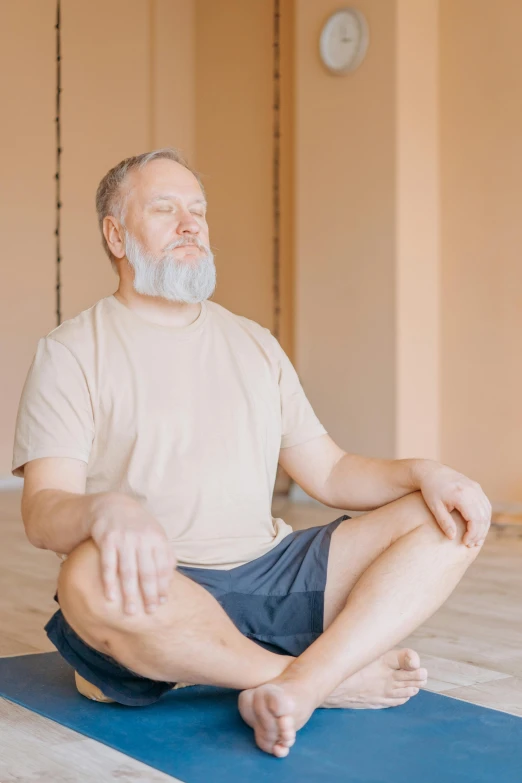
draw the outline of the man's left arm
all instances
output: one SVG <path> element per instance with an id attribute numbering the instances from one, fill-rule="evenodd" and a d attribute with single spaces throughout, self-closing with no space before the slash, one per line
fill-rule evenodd
<path id="1" fill-rule="evenodd" d="M 407 459 L 389 460 L 346 453 L 337 446 L 327 434 L 298 445 L 281 449 L 279 461 L 288 474 L 310 495 L 332 508 L 367 511 L 375 509 L 413 492 L 420 490 L 427 505 L 445 534 L 450 538 L 455 538 L 456 527 L 450 512 L 457 509 L 467 523 L 467 531 L 462 542 L 468 546 L 478 545 L 484 540 L 491 521 L 491 504 L 478 483 L 449 467 L 430 459 Z"/>

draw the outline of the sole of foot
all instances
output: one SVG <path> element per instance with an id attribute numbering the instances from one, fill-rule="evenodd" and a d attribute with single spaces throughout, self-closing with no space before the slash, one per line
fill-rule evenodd
<path id="1" fill-rule="evenodd" d="M 405 648 L 390 651 L 341 683 L 320 706 L 327 708 L 362 709 L 380 709 L 401 706 L 418 693 L 427 681 L 427 670 L 420 667 L 420 658 L 414 650 Z M 272 682 L 242 692 L 239 697 L 238 706 L 244 721 L 253 728 L 257 745 L 266 752 L 281 758 L 287 756 L 296 739 L 296 733 L 306 722 L 312 713 L 309 695 L 303 701 L 303 705 L 298 705 L 298 685 L 292 684 L 290 694 L 284 683 Z"/>
<path id="2" fill-rule="evenodd" d="M 329 708 L 378 709 L 402 705 L 419 692 L 427 683 L 427 669 L 421 668 L 419 655 L 411 648 L 390 651 L 341 683 L 330 695 L 321 706 Z"/>
<path id="3" fill-rule="evenodd" d="M 258 687 L 241 692 L 239 696 L 238 705 L 241 716 L 246 723 L 253 728 L 257 745 L 266 752 L 280 758 L 286 757 L 295 742 L 296 734 L 295 721 L 293 715 L 295 704 L 293 700 L 280 685 L 267 683 Z"/>

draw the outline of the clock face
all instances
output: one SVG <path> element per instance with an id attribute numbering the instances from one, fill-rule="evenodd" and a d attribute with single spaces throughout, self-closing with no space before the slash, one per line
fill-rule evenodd
<path id="1" fill-rule="evenodd" d="M 322 61 L 329 70 L 338 74 L 345 73 L 358 67 L 365 55 L 369 40 L 368 27 L 364 16 L 355 9 L 347 8 L 335 12 L 327 21 L 323 28 L 320 39 L 320 53 Z"/>

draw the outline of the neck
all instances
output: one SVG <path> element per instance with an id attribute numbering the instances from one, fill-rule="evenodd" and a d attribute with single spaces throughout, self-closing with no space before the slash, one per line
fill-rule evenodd
<path id="1" fill-rule="evenodd" d="M 155 297 L 138 294 L 128 282 L 120 279 L 120 284 L 114 295 L 122 304 L 135 311 L 144 319 L 163 326 L 183 327 L 193 323 L 199 316 L 202 307 L 201 303 L 187 303 L 167 300 L 160 297 Z"/>

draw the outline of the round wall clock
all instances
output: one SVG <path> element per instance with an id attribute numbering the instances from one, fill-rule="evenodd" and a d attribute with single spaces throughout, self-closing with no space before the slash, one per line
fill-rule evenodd
<path id="1" fill-rule="evenodd" d="M 366 53 L 369 42 L 369 32 L 368 25 L 364 16 L 361 12 L 353 8 L 343 8 L 333 13 L 327 20 L 321 32 L 319 44 L 320 56 L 323 63 L 330 72 L 339 75 L 355 70 L 361 63 Z"/>

